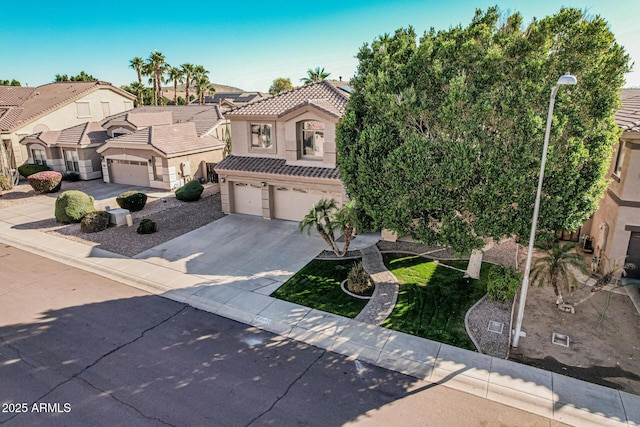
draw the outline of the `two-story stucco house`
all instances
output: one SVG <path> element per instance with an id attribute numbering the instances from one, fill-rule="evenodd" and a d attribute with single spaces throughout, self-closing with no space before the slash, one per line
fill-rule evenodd
<path id="1" fill-rule="evenodd" d="M 632 96 L 628 97 L 623 90 L 622 102 L 623 106 L 616 114 L 616 121 L 623 131 L 607 175 L 612 180 L 597 210 L 589 221 L 582 227 L 581 235 L 588 235 L 593 241 L 594 255 L 600 262 L 600 268 L 605 271 L 614 263 L 633 263 L 637 268 L 627 270 L 628 277 L 640 278 L 640 94 L 635 94 L 631 91 Z"/>
<path id="2" fill-rule="evenodd" d="M 0 169 L 7 171 L 27 162 L 37 162 L 42 152 L 38 151 L 29 152 L 20 142 L 25 136 L 52 130 L 58 131 L 91 121 L 98 121 L 113 114 L 132 109 L 135 96 L 108 83 L 99 81 L 89 82 L 57 82 L 35 87 L 22 87 L 0 86 L 0 137 L 2 144 L 0 151 Z"/>
<path id="3" fill-rule="evenodd" d="M 338 171 L 335 138 L 336 126 L 343 116 L 351 89 L 343 82 L 325 80 L 288 91 L 233 109 L 224 115 L 230 122 L 232 141 L 232 154 L 219 163 L 215 169 L 220 179 L 223 212 L 228 213 L 238 213 L 261 216 L 266 219 L 301 220 L 321 198 L 334 199 L 341 205 L 348 200 Z"/>

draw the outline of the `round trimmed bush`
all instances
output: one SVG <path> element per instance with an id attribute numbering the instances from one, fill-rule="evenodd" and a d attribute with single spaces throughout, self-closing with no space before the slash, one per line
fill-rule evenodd
<path id="1" fill-rule="evenodd" d="M 149 219 L 143 219 L 140 223 L 136 230 L 138 234 L 151 234 L 157 231 L 156 223 L 153 220 Z"/>
<path id="2" fill-rule="evenodd" d="M 175 194 L 177 199 L 183 201 L 188 202 L 195 201 L 199 200 L 204 188 L 197 180 L 192 180 L 187 183 L 183 186 L 176 190 Z"/>
<path id="3" fill-rule="evenodd" d="M 48 166 L 44 165 L 34 164 L 27 164 L 22 165 L 18 167 L 18 171 L 20 175 L 26 178 L 36 173 L 45 171 L 49 171 L 51 170 Z"/>
<path id="4" fill-rule="evenodd" d="M 134 212 L 139 211 L 143 209 L 146 203 L 147 199 L 147 195 L 141 192 L 137 191 L 130 191 L 119 194 L 116 199 L 116 202 L 121 208 L 129 210 L 130 212 Z"/>
<path id="5" fill-rule="evenodd" d="M 94 200 L 92 197 L 83 192 L 76 190 L 64 191 L 60 196 L 57 197 L 55 204 L 55 217 L 58 222 L 63 223 L 79 223 L 85 215 L 96 210 L 93 204 Z"/>
<path id="6" fill-rule="evenodd" d="M 86 214 L 82 219 L 80 223 L 81 225 L 81 231 L 85 233 L 93 233 L 102 231 L 108 228 L 109 222 L 109 213 L 105 211 L 94 211 Z"/>
<path id="7" fill-rule="evenodd" d="M 74 182 L 76 182 L 80 180 L 80 175 L 78 172 L 72 171 L 70 172 L 65 172 L 62 176 L 63 181 Z"/>
<path id="8" fill-rule="evenodd" d="M 32 174 L 27 178 L 28 182 L 35 191 L 41 193 L 51 193 L 59 191 L 61 187 L 62 179 L 62 174 L 58 172 L 54 171 L 45 171 Z"/>

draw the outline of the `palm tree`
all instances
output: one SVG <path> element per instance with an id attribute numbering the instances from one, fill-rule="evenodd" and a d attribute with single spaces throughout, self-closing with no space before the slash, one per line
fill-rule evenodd
<path id="1" fill-rule="evenodd" d="M 182 71 L 185 78 L 186 91 L 185 98 L 186 104 L 189 104 L 190 101 L 189 96 L 189 90 L 191 82 L 192 77 L 194 74 L 194 65 L 189 63 L 185 63 L 180 66 Z"/>
<path id="2" fill-rule="evenodd" d="M 143 105 L 144 101 L 144 95 L 147 89 L 149 89 L 139 82 L 133 82 L 129 85 L 122 88 L 133 94 L 137 97 L 137 106 Z"/>
<path id="3" fill-rule="evenodd" d="M 531 279 L 532 283 L 538 282 L 539 286 L 543 286 L 545 282 L 550 282 L 557 296 L 556 305 L 563 304 L 562 288 L 569 289 L 570 284 L 576 284 L 577 282 L 571 270 L 576 269 L 584 274 L 588 274 L 588 270 L 585 265 L 583 257 L 574 250 L 577 245 L 571 244 L 560 245 L 556 241 L 547 251 L 547 255 L 537 259 L 531 272 Z"/>
<path id="4" fill-rule="evenodd" d="M 321 81 L 325 79 L 330 76 L 331 73 L 325 72 L 324 68 L 316 67 L 314 70 L 310 69 L 307 70 L 307 77 L 300 79 L 303 84 L 305 85 Z"/>
<path id="5" fill-rule="evenodd" d="M 139 85 L 143 85 L 142 80 L 143 71 L 145 66 L 144 60 L 140 57 L 136 56 L 130 60 L 129 67 L 133 69 L 137 72 L 138 81 Z M 143 105 L 143 98 L 138 98 L 138 105 Z M 139 91 L 139 96 L 142 96 L 143 91 Z"/>
<path id="6" fill-rule="evenodd" d="M 184 76 L 181 68 L 173 67 L 169 67 L 167 73 L 167 78 L 164 83 L 168 83 L 173 82 L 174 86 L 174 105 L 178 105 L 177 98 L 177 88 L 178 84 L 184 82 Z"/>
<path id="7" fill-rule="evenodd" d="M 153 70 L 154 86 L 154 105 L 158 105 L 158 99 L 161 103 L 162 91 L 162 76 L 168 65 L 166 62 L 164 55 L 156 50 L 157 51 L 152 52 L 147 60 L 147 65 Z"/>
<path id="8" fill-rule="evenodd" d="M 355 211 L 352 203 L 348 203 L 339 209 L 334 199 L 331 200 L 321 199 L 310 211 L 299 224 L 300 231 L 307 229 L 307 233 L 310 234 L 312 228 L 315 228 L 320 235 L 330 247 L 333 252 L 339 257 L 344 256 L 347 252 L 351 241 L 353 237 L 355 218 Z M 336 230 L 340 230 L 344 236 L 345 242 L 343 249 L 341 251 L 336 243 L 335 234 Z"/>
<path id="9" fill-rule="evenodd" d="M 208 77 L 209 71 L 205 69 L 202 65 L 196 65 L 193 70 L 193 79 L 196 85 L 196 90 L 200 105 L 203 105 L 205 100 L 205 96 L 208 91 L 213 87 Z"/>

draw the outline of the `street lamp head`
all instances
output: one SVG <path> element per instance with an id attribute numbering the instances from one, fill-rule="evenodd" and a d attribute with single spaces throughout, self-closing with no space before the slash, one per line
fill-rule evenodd
<path id="1" fill-rule="evenodd" d="M 558 85 L 573 85 L 577 84 L 577 80 L 576 77 L 568 73 L 566 73 L 566 74 L 560 77 L 557 82 Z"/>

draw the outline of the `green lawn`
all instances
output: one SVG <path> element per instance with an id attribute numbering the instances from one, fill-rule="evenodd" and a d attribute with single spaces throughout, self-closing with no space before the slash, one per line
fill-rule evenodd
<path id="1" fill-rule="evenodd" d="M 340 288 L 340 283 L 347 278 L 348 271 L 358 260 L 313 260 L 291 278 L 271 295 L 273 297 L 346 317 L 353 318 L 362 310 L 368 301 L 352 297 L 344 293 Z"/>
<path id="2" fill-rule="evenodd" d="M 444 343 L 471 350 L 476 350 L 465 330 L 464 319 L 467 310 L 486 293 L 486 280 L 487 270 L 483 264 L 480 280 L 467 279 L 463 278 L 464 273 L 444 267 L 429 259 L 405 254 L 383 254 L 385 265 L 400 281 L 400 289 L 396 306 L 390 316 L 381 326 Z M 467 262 L 440 261 L 445 264 L 464 270 L 467 266 Z"/>

